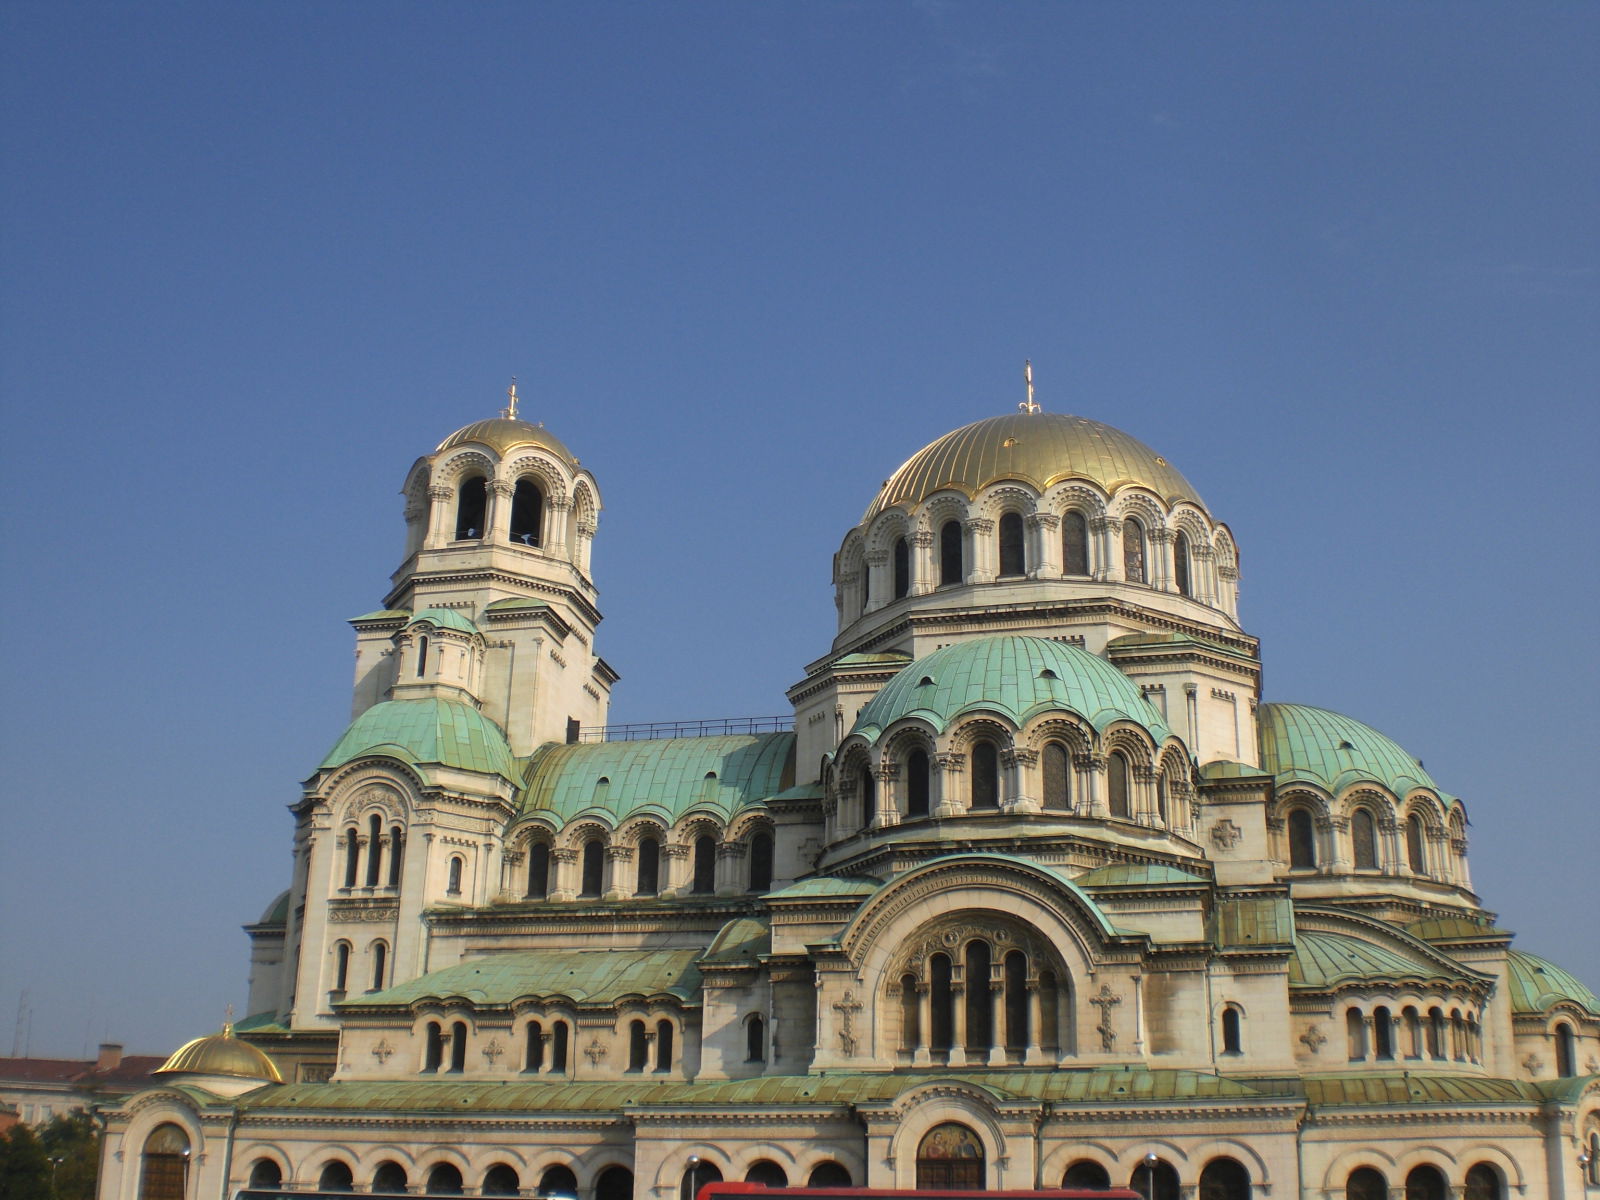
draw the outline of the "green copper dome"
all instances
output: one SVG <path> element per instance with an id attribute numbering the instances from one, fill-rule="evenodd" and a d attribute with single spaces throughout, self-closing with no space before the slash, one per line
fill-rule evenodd
<path id="1" fill-rule="evenodd" d="M 1014 635 L 967 640 L 932 652 L 901 670 L 862 710 L 852 731 L 874 742 L 890 725 L 910 715 L 925 719 L 940 733 L 964 713 L 982 711 L 1000 714 L 1020 726 L 1039 712 L 1067 710 L 1086 718 L 1099 733 L 1117 720 L 1130 720 L 1145 728 L 1159 742 L 1171 734 L 1162 717 L 1132 682 L 1104 660 L 1071 645 L 1042 638 Z"/>
<path id="2" fill-rule="evenodd" d="M 478 627 L 472 620 L 453 610 L 434 607 L 430 607 L 417 612 L 407 624 L 426 623 L 440 629 L 448 629 L 468 633 L 480 633 Z"/>
<path id="3" fill-rule="evenodd" d="M 1513 1011 L 1520 1013 L 1543 1013 L 1561 1002 L 1573 1002 L 1593 1015 L 1600 1016 L 1600 998 L 1564 969 L 1549 961 L 1525 952 L 1513 950 L 1507 953 L 1510 997 Z"/>
<path id="4" fill-rule="evenodd" d="M 1427 788 L 1448 801 L 1454 799 L 1441 790 L 1419 761 L 1390 738 L 1362 723 L 1332 711 L 1303 705 L 1268 703 L 1258 709 L 1262 768 L 1281 784 L 1297 780 L 1310 781 L 1335 794 L 1352 782 L 1375 781 L 1401 796 L 1416 788 Z"/>
<path id="5" fill-rule="evenodd" d="M 363 712 L 349 727 L 321 764 L 322 769 L 337 767 L 362 756 L 387 755 L 417 766 L 437 765 L 499 775 L 514 785 L 521 777 L 502 731 L 472 706 L 443 699 L 429 698 L 383 702 Z"/>

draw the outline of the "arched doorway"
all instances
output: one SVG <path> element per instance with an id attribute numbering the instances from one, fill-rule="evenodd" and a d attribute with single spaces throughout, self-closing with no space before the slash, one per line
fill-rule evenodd
<path id="1" fill-rule="evenodd" d="M 572 1170 L 565 1166 L 556 1165 L 545 1169 L 540 1178 L 538 1192 L 542 1196 L 576 1197 L 578 1189 L 576 1176 Z"/>
<path id="2" fill-rule="evenodd" d="M 1405 1185 L 1405 1200 L 1448 1200 L 1448 1186 L 1443 1175 L 1437 1168 L 1427 1165 L 1421 1165 L 1411 1169 L 1406 1176 Z"/>
<path id="3" fill-rule="evenodd" d="M 1250 1200 L 1252 1188 L 1249 1172 L 1241 1163 L 1231 1158 L 1217 1158 L 1208 1162 L 1200 1174 L 1197 1200 Z"/>
<path id="4" fill-rule="evenodd" d="M 1146 1200 L 1180 1200 L 1180 1186 L 1179 1177 L 1175 1167 L 1152 1154 L 1146 1157 L 1133 1171 L 1128 1186 Z"/>
<path id="5" fill-rule="evenodd" d="M 602 1172 L 597 1179 L 595 1189 L 595 1200 L 632 1200 L 634 1184 L 634 1176 L 632 1171 L 625 1167 L 613 1166 Z"/>
<path id="6" fill-rule="evenodd" d="M 985 1188 L 985 1157 L 982 1143 L 970 1128 L 955 1122 L 947 1122 L 936 1126 L 925 1134 L 918 1146 L 916 1162 L 916 1188 L 921 1189 L 972 1189 L 981 1190 Z"/>
<path id="7" fill-rule="evenodd" d="M 154 1129 L 146 1139 L 143 1150 L 139 1193 L 141 1200 L 183 1200 L 186 1193 L 187 1167 L 190 1155 L 190 1142 L 187 1134 L 178 1124 L 166 1123 Z"/>

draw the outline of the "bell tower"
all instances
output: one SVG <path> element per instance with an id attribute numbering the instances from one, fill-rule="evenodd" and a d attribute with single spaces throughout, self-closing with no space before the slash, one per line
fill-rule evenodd
<path id="1" fill-rule="evenodd" d="M 381 610 L 355 619 L 357 658 L 352 718 L 383 701 L 433 695 L 469 702 L 503 730 L 514 755 L 525 756 L 542 743 L 571 741 L 580 726 L 604 724 L 614 672 L 594 651 L 594 635 L 601 618 L 590 570 L 592 546 L 601 504 L 596 480 L 554 433 L 521 417 L 515 383 L 499 416 L 461 427 L 413 465 L 404 483 L 406 548 Z"/>

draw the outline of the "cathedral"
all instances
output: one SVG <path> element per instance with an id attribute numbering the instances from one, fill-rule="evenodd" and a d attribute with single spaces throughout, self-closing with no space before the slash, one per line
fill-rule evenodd
<path id="1" fill-rule="evenodd" d="M 711 1180 L 907 1188 L 1133 1187 L 1151 1200 L 1542 1200 L 1600 1193 L 1600 1000 L 1562 967 L 1519 950 L 1471 885 L 1466 807 L 1397 742 L 1348 714 L 1261 697 L 1261 655 L 1239 612 L 1240 551 L 1228 526 L 1170 460 L 1109 424 L 1040 410 L 1030 390 L 1023 405 L 940 436 L 894 469 L 832 556 L 837 634 L 786 692 L 793 719 L 632 727 L 607 724 L 616 671 L 601 654 L 595 552 L 601 485 L 553 432 L 508 408 L 448 435 L 404 475 L 404 549 L 379 608 L 356 617 L 352 712 L 294 802 L 288 887 L 250 926 L 249 1016 L 174 1053 L 147 1089 L 104 1108 L 103 1200 L 226 1200 L 239 1189 L 630 1200 L 686 1200 Z"/>

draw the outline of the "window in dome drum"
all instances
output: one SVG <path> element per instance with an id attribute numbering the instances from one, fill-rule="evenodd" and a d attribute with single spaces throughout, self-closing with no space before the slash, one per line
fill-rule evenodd
<path id="1" fill-rule="evenodd" d="M 1063 572 L 1069 576 L 1085 576 L 1090 575 L 1087 521 L 1082 513 L 1074 510 L 1066 513 L 1063 518 Z"/>
<path id="2" fill-rule="evenodd" d="M 1123 524 L 1123 551 L 1125 579 L 1129 582 L 1146 583 L 1144 532 L 1142 525 L 1136 518 L 1126 518 Z"/>
<path id="3" fill-rule="evenodd" d="M 1003 577 L 1023 576 L 1026 572 L 1024 530 L 1021 515 L 1012 511 L 1001 516 L 999 526 L 999 574 Z"/>
<path id="4" fill-rule="evenodd" d="M 960 584 L 963 580 L 964 576 L 962 557 L 962 529 L 959 521 L 951 520 L 944 523 L 940 531 L 940 585 Z"/>
<path id="5" fill-rule="evenodd" d="M 910 562 L 909 547 L 906 539 L 902 537 L 895 541 L 893 549 L 893 598 L 898 599 L 908 596 L 910 589 Z"/>

